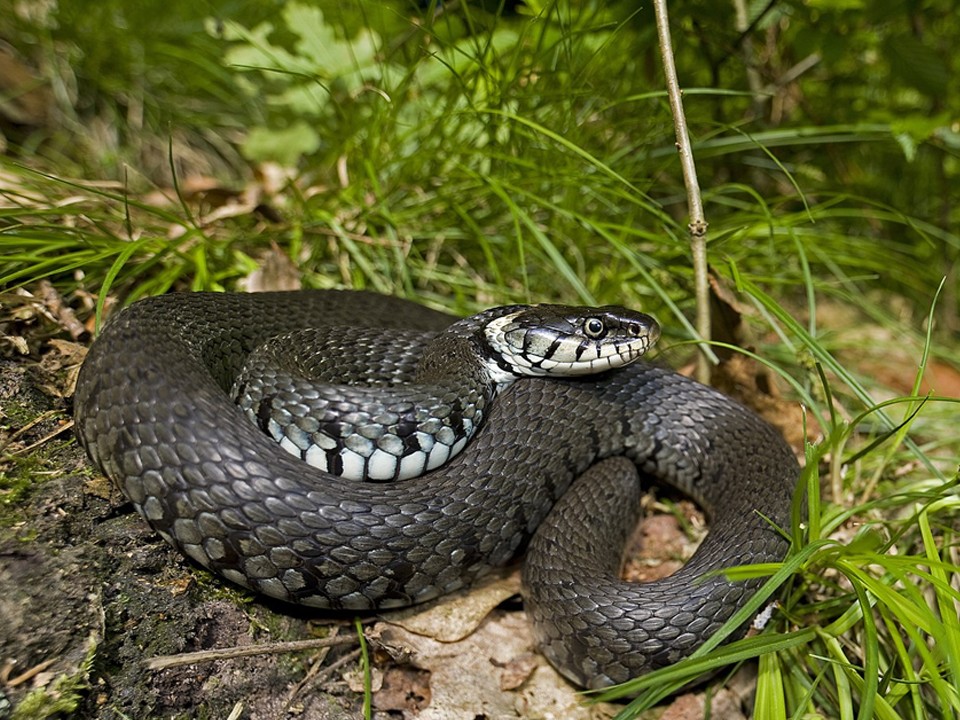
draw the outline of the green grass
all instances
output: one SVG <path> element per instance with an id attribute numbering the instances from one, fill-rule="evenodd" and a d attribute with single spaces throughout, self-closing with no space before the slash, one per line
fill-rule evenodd
<path id="1" fill-rule="evenodd" d="M 960 595 L 954 579 L 958 571 L 957 532 L 960 503 L 956 477 L 944 478 L 924 450 L 899 447 L 891 454 L 874 451 L 857 459 L 883 462 L 892 474 L 912 458 L 932 467 L 932 476 L 884 485 L 863 502 L 837 503 L 823 497 L 820 487 L 833 485 L 836 478 L 822 477 L 822 472 L 847 467 L 830 456 L 846 456 L 845 441 L 856 432 L 851 424 L 839 422 L 822 442 L 808 445 L 802 486 L 807 498 L 797 500 L 791 553 L 779 567 L 741 568 L 741 576 L 769 574 L 771 578 L 750 605 L 728 623 L 730 632 L 772 598 L 777 598 L 777 610 L 762 634 L 717 648 L 717 637 L 689 659 L 601 695 L 605 699 L 637 696 L 618 717 L 627 718 L 665 698 L 704 673 L 759 656 L 761 664 L 756 699 L 757 717 L 916 718 L 958 717 L 960 697 L 957 692 L 958 606 Z M 955 415 L 958 399 L 899 398 L 889 405 L 942 404 Z M 843 486 L 843 496 L 850 499 L 860 490 L 855 481 Z"/>
<path id="2" fill-rule="evenodd" d="M 919 436 L 945 431 L 960 406 L 960 398 L 911 395 L 874 404 L 867 389 L 820 343 L 766 294 L 748 283 L 743 289 L 785 326 L 787 338 L 800 343 L 816 358 L 821 393 L 806 393 L 794 382 L 794 387 L 823 428 L 825 437 L 805 447 L 805 468 L 795 503 L 791 552 L 781 565 L 739 569 L 739 576 L 770 576 L 762 591 L 713 638 L 689 659 L 598 695 L 599 699 L 634 698 L 618 716 L 618 720 L 633 717 L 704 674 L 759 657 L 759 674 L 755 703 L 757 718 L 951 718 L 960 716 L 958 607 L 960 603 L 958 536 L 960 505 L 956 435 L 917 443 L 911 428 L 924 419 L 932 421 Z M 777 610 L 761 634 L 723 646 L 718 642 L 773 599 Z M 853 397 L 840 405 L 828 376 L 846 384 Z M 929 331 L 919 359 L 915 392 L 929 356 Z M 861 426 L 876 419 L 876 438 L 862 437 Z M 863 409 L 842 418 L 855 402 Z M 919 472 L 898 477 L 913 464 Z"/>
<path id="3" fill-rule="evenodd" d="M 83 297 L 131 299 L 172 290 L 234 290 L 274 249 L 290 258 L 306 287 L 350 286 L 405 296 L 461 313 L 498 303 L 542 300 L 630 305 L 655 313 L 665 328 L 664 359 L 678 365 L 692 352 L 693 282 L 686 238 L 684 196 L 647 15 L 616 5 L 527 3 L 518 17 L 498 17 L 466 3 L 412 25 L 407 5 L 321 3 L 215 10 L 221 25 L 190 13 L 191 50 L 157 55 L 203 71 L 178 73 L 174 83 L 150 73 L 148 120 L 135 144 L 120 119 L 121 101 L 144 57 L 119 53 L 109 88 L 95 82 L 99 45 L 82 31 L 62 28 L 43 42 L 72 42 L 84 60 L 72 67 L 81 86 L 98 88 L 98 107 L 72 109 L 120 124 L 121 148 L 72 147 L 59 128 L 32 154 L 0 159 L 0 287 L 9 292 L 48 279 L 79 308 Z M 771 578 L 754 605 L 777 600 L 777 609 L 761 635 L 703 650 L 689 660 L 631 683 L 625 692 L 638 695 L 621 716 L 655 703 L 702 673 L 760 658 L 756 716 L 767 718 L 960 718 L 958 596 L 957 399 L 921 394 L 920 377 L 931 364 L 956 358 L 956 282 L 942 279 L 960 255 L 955 192 L 958 170 L 956 131 L 929 107 L 924 91 L 881 62 L 888 80 L 859 83 L 845 58 L 819 67 L 814 81 L 795 88 L 807 105 L 780 125 L 753 117 L 740 66 L 732 59 L 709 73 L 712 47 L 679 5 L 674 12 L 679 65 L 710 228 L 709 256 L 713 272 L 738 295 L 753 356 L 774 372 L 789 399 L 802 403 L 816 435 L 804 449 L 807 460 L 789 556 L 780 566 L 752 569 Z M 208 223 L 205 208 L 182 189 L 191 174 L 218 172 L 227 188 L 256 182 L 249 168 L 276 159 L 297 169 L 276 195 L 263 197 L 280 221 L 253 212 Z M 784 66 L 803 48 L 806 4 L 782 3 L 794 23 L 780 28 Z M 892 390 L 873 377 L 869 357 L 887 358 L 913 389 Z M 871 26 L 868 16 L 826 8 L 819 20 L 856 32 Z M 700 7 L 698 18 L 724 36 L 727 21 Z M 153 188 L 167 189 L 171 203 L 144 200 Z M 959 32 L 953 20 L 940 18 L 944 39 Z M 834 324 L 839 307 L 855 319 Z"/>

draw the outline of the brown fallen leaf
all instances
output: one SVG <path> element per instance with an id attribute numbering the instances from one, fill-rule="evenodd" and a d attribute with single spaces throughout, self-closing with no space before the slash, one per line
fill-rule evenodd
<path id="1" fill-rule="evenodd" d="M 380 687 L 373 696 L 373 707 L 383 712 L 399 712 L 416 715 L 430 704 L 432 698 L 430 687 L 430 672 L 408 667 L 394 667 L 386 670 L 382 675 Z"/>
<path id="2" fill-rule="evenodd" d="M 735 398 L 752 409 L 778 430 L 796 451 L 802 451 L 805 439 L 814 439 L 822 433 L 811 414 L 805 416 L 799 403 L 783 399 L 768 369 L 753 359 L 744 355 L 734 354 L 714 369 L 712 380 L 714 386 L 722 392 Z M 804 434 L 804 423 L 806 423 L 806 434 Z"/>
<path id="3" fill-rule="evenodd" d="M 515 690 L 522 686 L 532 675 L 541 662 L 535 653 L 526 653 L 514 658 L 506 664 L 500 665 L 494 661 L 490 661 L 496 666 L 501 667 L 500 690 Z"/>
<path id="4" fill-rule="evenodd" d="M 669 576 L 681 568 L 686 560 L 692 555 L 699 543 L 687 536 L 681 527 L 680 521 L 675 515 L 667 513 L 654 514 L 642 520 L 628 545 L 626 553 L 627 560 L 622 573 L 623 579 L 632 582 L 649 582 Z M 702 523 L 702 514 L 690 503 L 685 504 L 698 513 Z"/>
<path id="5" fill-rule="evenodd" d="M 520 569 L 515 569 L 504 576 L 494 576 L 476 584 L 467 590 L 449 595 L 426 605 L 397 611 L 383 616 L 385 620 L 406 630 L 443 642 L 456 642 L 472 634 L 495 608 L 509 598 L 520 593 Z"/>
<path id="6" fill-rule="evenodd" d="M 582 694 L 552 669 L 543 658 L 534 652 L 532 636 L 525 613 L 497 609 L 474 632 L 458 642 L 446 643 L 412 632 L 386 622 L 377 623 L 369 637 L 396 648 L 405 647 L 412 665 L 430 673 L 431 702 L 416 715 L 404 712 L 403 717 L 420 720 L 469 720 L 479 717 L 507 720 L 534 718 L 561 720 L 599 720 L 611 717 L 616 712 L 610 705 L 585 703 Z M 529 657 L 537 662 L 525 681 L 515 689 L 503 689 L 503 668 L 522 667 Z"/>
<path id="7" fill-rule="evenodd" d="M 12 46 L 0 42 L 0 116 L 18 125 L 38 127 L 46 125 L 49 121 L 55 103 L 53 93 L 48 82 L 23 58 L 17 55 Z"/>
<path id="8" fill-rule="evenodd" d="M 281 291 L 299 290 L 302 286 L 300 270 L 290 258 L 276 243 L 272 243 L 270 248 L 258 258 L 258 268 L 238 282 L 238 289 L 248 292 Z"/>
<path id="9" fill-rule="evenodd" d="M 362 668 L 354 668 L 343 673 L 343 678 L 350 690 L 357 693 L 364 693 L 366 690 L 366 679 Z M 377 693 L 382 689 L 384 677 L 384 673 L 378 668 L 370 668 L 370 688 L 372 693 Z"/>
<path id="10" fill-rule="evenodd" d="M 659 720 L 705 720 L 709 718 L 722 718 L 726 720 L 746 720 L 736 695 L 728 690 L 722 688 L 709 696 L 709 713 L 708 709 L 708 701 L 706 693 L 691 693 L 678 696 L 659 716 Z"/>
<path id="11" fill-rule="evenodd" d="M 777 428 L 797 451 L 802 451 L 804 439 L 814 439 L 820 435 L 820 429 L 810 416 L 806 416 L 807 432 L 804 437 L 804 415 L 800 404 L 784 400 L 779 391 L 774 374 L 765 366 L 751 358 L 730 348 L 714 346 L 714 351 L 720 360 L 719 365 L 711 369 L 711 385 L 748 406 Z M 735 347 L 750 349 L 753 345 L 748 326 L 744 321 L 745 316 L 751 314 L 752 309 L 740 303 L 736 295 L 719 276 L 711 274 L 709 278 L 711 309 L 711 339 Z M 681 374 L 692 376 L 695 368 L 693 364 L 680 369 Z"/>
<path id="12" fill-rule="evenodd" d="M 710 290 L 711 322 L 711 339 L 720 342 L 742 347 L 749 342 L 746 326 L 743 321 L 743 317 L 746 313 L 744 306 L 740 303 L 735 294 L 725 283 L 721 278 L 711 273 L 708 278 Z M 714 351 L 721 360 L 728 358 L 736 353 L 732 350 L 722 347 L 715 347 Z"/>

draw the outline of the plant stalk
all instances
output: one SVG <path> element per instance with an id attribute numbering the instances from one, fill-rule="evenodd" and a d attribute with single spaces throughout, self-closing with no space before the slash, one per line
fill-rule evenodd
<path id="1" fill-rule="evenodd" d="M 708 225 L 704 215 L 700 190 L 682 102 L 682 96 L 677 77 L 670 33 L 666 0 L 653 0 L 667 93 L 674 122 L 675 132 L 687 197 L 692 261 L 695 281 L 696 321 L 695 325 L 702 346 L 697 362 L 696 377 L 699 382 L 709 383 L 711 370 L 709 358 L 706 351 L 711 337 L 711 325 L 706 240 Z"/>

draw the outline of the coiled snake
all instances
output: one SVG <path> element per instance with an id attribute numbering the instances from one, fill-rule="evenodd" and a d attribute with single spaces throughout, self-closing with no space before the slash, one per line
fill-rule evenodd
<path id="1" fill-rule="evenodd" d="M 493 568 L 508 563 L 531 542 L 524 569 L 525 597 L 543 653 L 570 678 L 591 688 L 609 685 L 683 658 L 705 640 L 750 597 L 760 581 L 731 581 L 710 570 L 782 559 L 787 543 L 770 523 L 785 527 L 799 468 L 789 448 L 770 426 L 728 397 L 668 370 L 640 362 L 590 379 L 525 378 L 508 386 L 486 410 L 483 425 L 460 454 L 419 478 L 384 484 L 358 482 L 326 473 L 295 458 L 250 422 L 227 395 L 251 351 L 275 335 L 330 325 L 410 331 L 412 352 L 454 320 L 408 301 L 363 292 L 307 291 L 290 293 L 165 295 L 135 303 L 110 322 L 92 347 L 80 373 L 75 399 L 78 435 L 91 458 L 117 484 L 151 525 L 182 553 L 232 581 L 273 598 L 319 607 L 364 610 L 413 604 L 465 586 Z M 624 538 L 637 517 L 638 471 L 674 485 L 701 503 L 712 519 L 711 531 L 689 563 L 678 574 L 652 583 L 626 586 L 616 578 Z"/>

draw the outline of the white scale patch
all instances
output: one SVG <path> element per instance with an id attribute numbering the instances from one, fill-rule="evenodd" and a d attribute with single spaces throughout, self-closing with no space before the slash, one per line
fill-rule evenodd
<path id="1" fill-rule="evenodd" d="M 343 464 L 343 469 L 341 476 L 348 479 L 361 479 L 364 477 L 365 465 L 365 458 L 355 453 L 347 451 L 341 451 L 341 456 Z"/>
<path id="2" fill-rule="evenodd" d="M 416 477 L 423 473 L 426 467 L 427 454 L 423 452 L 417 452 L 410 455 L 403 457 L 400 462 L 399 479 L 404 479 Z"/>
<path id="3" fill-rule="evenodd" d="M 353 480 L 371 480 L 378 481 L 413 478 L 440 466 L 463 450 L 475 427 L 472 421 L 464 419 L 466 436 L 456 440 L 452 431 L 448 428 L 437 436 L 421 433 L 416 434 L 422 450 L 402 457 L 380 449 L 373 449 L 367 457 L 346 448 L 341 448 L 338 454 L 342 461 L 342 477 Z M 314 467 L 322 471 L 330 471 L 328 452 L 315 443 L 305 451 L 301 451 L 284 437 L 280 444 L 284 449 Z"/>
<path id="4" fill-rule="evenodd" d="M 338 454 L 342 464 L 341 476 L 350 479 L 390 480 L 411 478 L 441 466 L 463 449 L 475 431 L 475 423 L 466 417 L 463 421 L 466 436 L 458 440 L 454 431 L 437 421 L 435 429 L 424 426 L 414 435 L 421 451 L 402 456 L 404 442 L 393 434 L 371 439 L 355 433 L 342 440 L 319 432 L 309 434 L 298 428 L 303 437 L 288 437 L 272 418 L 268 423 L 268 431 L 286 451 L 321 470 L 330 472 L 330 458 Z M 607 343 L 585 347 L 584 356 L 596 355 L 594 359 L 576 358 L 580 344 L 569 337 L 553 350 L 552 357 L 531 356 L 514 344 L 525 340 L 523 332 L 511 326 L 522 311 L 491 320 L 484 331 L 490 345 L 515 371 L 504 370 L 494 361 L 486 361 L 486 368 L 492 381 L 501 389 L 522 375 L 542 376 L 550 374 L 570 376 L 597 373 L 622 365 L 643 353 L 646 343 L 640 348 L 627 344 Z M 541 341 L 537 346 L 544 352 L 548 351 Z M 558 360 L 557 356 L 568 359 Z"/>
<path id="5" fill-rule="evenodd" d="M 287 436 L 283 436 L 280 442 L 280 446 L 289 453 L 297 457 L 301 457 L 301 449 L 296 446 Z"/>
<path id="6" fill-rule="evenodd" d="M 284 436 L 282 427 L 272 418 L 269 418 L 267 425 L 267 432 L 275 439 L 279 441 Z M 251 415 L 251 418 L 256 421 L 255 417 Z"/>
<path id="7" fill-rule="evenodd" d="M 324 471 L 328 471 L 327 456 L 327 452 L 316 444 L 310 446 L 302 458 L 310 465 Z"/>
<path id="8" fill-rule="evenodd" d="M 450 455 L 450 446 L 441 443 L 437 443 L 428 455 L 426 467 L 429 470 L 433 469 L 443 464 L 447 460 Z"/>
<path id="9" fill-rule="evenodd" d="M 506 340 L 504 328 L 513 322 L 514 318 L 521 313 L 517 312 L 490 321 L 484 329 L 484 332 L 488 342 L 495 352 L 503 356 L 510 362 L 529 367 L 529 363 L 522 358 L 514 358 L 512 346 Z M 486 361 L 485 365 L 492 381 L 501 386 L 513 382 L 516 378 L 515 374 L 503 369 L 494 361 Z"/>
<path id="10" fill-rule="evenodd" d="M 397 470 L 398 458 L 394 455 L 377 448 L 367 460 L 367 477 L 371 480 L 389 480 L 394 478 Z"/>
<path id="11" fill-rule="evenodd" d="M 434 435 L 423 432 L 416 432 L 415 436 L 420 447 L 423 452 L 427 453 L 431 452 L 435 443 Z"/>
<path id="12" fill-rule="evenodd" d="M 460 438 L 451 448 L 450 457 L 455 456 L 461 452 L 465 446 L 470 436 Z"/>

